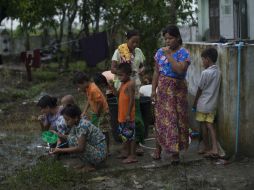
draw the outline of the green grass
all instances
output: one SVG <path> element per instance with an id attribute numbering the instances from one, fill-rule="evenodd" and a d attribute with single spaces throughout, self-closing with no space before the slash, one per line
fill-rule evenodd
<path id="1" fill-rule="evenodd" d="M 69 63 L 69 67 L 70 71 L 73 71 L 71 72 L 76 71 L 86 71 L 87 69 L 87 67 L 84 61 L 80 61 L 76 62 L 73 62 Z"/>
<path id="2" fill-rule="evenodd" d="M 33 80 L 34 79 L 40 81 L 46 82 L 47 81 L 53 81 L 57 79 L 58 75 L 58 73 L 51 71 L 42 70 L 38 70 L 38 71 L 32 73 Z"/>
<path id="3" fill-rule="evenodd" d="M 47 160 L 41 161 L 35 166 L 29 169 L 25 170 L 23 170 L 17 173 L 16 176 L 11 176 L 5 180 L 5 181 L 2 186 L 5 189 L 28 189 L 26 190 L 33 189 L 71 189 L 75 184 L 75 182 L 78 183 L 82 182 L 85 179 L 79 179 L 81 178 L 79 174 L 74 172 L 73 170 L 65 168 L 62 164 L 62 163 L 53 159 L 49 159 Z"/>
<path id="4" fill-rule="evenodd" d="M 26 89 L 18 89 L 14 87 L 9 87 L 4 94 L 3 94 L 0 96 L 10 97 L 14 99 L 22 99 L 31 98 L 35 96 L 41 92 L 48 84 L 44 82 L 44 83 L 35 84 L 33 85 L 29 88 L 29 87 Z"/>

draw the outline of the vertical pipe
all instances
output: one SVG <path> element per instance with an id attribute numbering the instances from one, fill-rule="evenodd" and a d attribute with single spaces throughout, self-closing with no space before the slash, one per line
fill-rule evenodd
<path id="1" fill-rule="evenodd" d="M 240 97 L 241 93 L 240 95 L 241 89 L 241 79 L 240 81 L 241 77 L 241 49 L 243 45 L 243 42 L 239 42 L 236 46 L 238 51 L 238 61 L 237 66 L 238 64 L 237 69 L 238 69 L 237 76 L 238 74 L 237 81 L 237 108 L 236 112 L 237 110 L 236 116 L 237 114 L 236 119 L 237 119 L 236 126 L 236 131 L 235 148 L 235 155 L 237 155 L 239 150 L 239 140 L 240 124 Z"/>

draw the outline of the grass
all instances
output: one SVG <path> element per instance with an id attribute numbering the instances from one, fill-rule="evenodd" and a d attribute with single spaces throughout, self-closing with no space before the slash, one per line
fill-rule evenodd
<path id="1" fill-rule="evenodd" d="M 3 189 L 28 189 L 26 190 L 33 189 L 72 189 L 76 182 L 77 183 L 83 182 L 85 178 L 81 176 L 77 173 L 70 169 L 65 168 L 62 164 L 62 163 L 54 159 L 47 159 L 49 160 L 45 160 L 41 161 L 35 166 L 26 170 L 19 171 L 15 176 L 12 176 L 8 177 L 2 185 Z"/>
<path id="2" fill-rule="evenodd" d="M 4 93 L 0 95 L 3 97 L 8 97 L 14 99 L 24 99 L 31 98 L 35 96 L 41 92 L 48 84 L 49 83 L 43 82 L 45 83 L 34 84 L 29 87 L 25 87 L 22 89 L 14 87 L 8 87 Z"/>
<path id="3" fill-rule="evenodd" d="M 76 71 L 86 71 L 87 69 L 86 64 L 82 61 L 77 61 L 79 62 L 74 62 L 69 64 L 69 67 L 70 71 L 73 71 L 71 72 Z"/>
<path id="4" fill-rule="evenodd" d="M 31 121 L 33 116 L 28 116 L 28 119 L 25 120 L 21 122 L 20 121 L 16 121 L 16 118 L 13 119 L 13 122 L 3 122 L 3 126 L 0 128 L 5 131 L 20 132 L 31 132 L 38 131 L 40 130 L 40 126 L 38 122 L 36 121 Z"/>
<path id="5" fill-rule="evenodd" d="M 51 81 L 53 81 L 57 79 L 58 75 L 56 72 L 52 71 L 39 70 L 37 71 L 32 73 L 34 79 L 35 79 L 42 82 Z"/>

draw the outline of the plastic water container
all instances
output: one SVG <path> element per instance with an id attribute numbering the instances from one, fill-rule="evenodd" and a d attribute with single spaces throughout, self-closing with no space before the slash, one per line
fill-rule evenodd
<path id="1" fill-rule="evenodd" d="M 153 124 L 153 117 L 152 110 L 151 99 L 150 97 L 142 96 L 140 98 L 140 108 L 144 124 L 145 128 L 145 138 L 149 137 L 148 136 L 149 130 L 149 125 Z"/>

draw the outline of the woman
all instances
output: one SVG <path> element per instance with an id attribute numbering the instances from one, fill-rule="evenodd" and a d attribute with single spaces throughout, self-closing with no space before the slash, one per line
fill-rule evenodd
<path id="1" fill-rule="evenodd" d="M 131 79 L 135 81 L 135 87 L 136 85 L 135 94 L 135 107 L 136 111 L 135 115 L 136 131 L 136 135 L 137 149 L 136 151 L 138 155 L 142 155 L 143 151 L 140 146 L 139 148 L 139 143 L 142 143 L 144 140 L 144 125 L 140 109 L 140 105 L 139 96 L 140 98 L 139 90 L 141 85 L 140 76 L 139 76 L 144 70 L 144 64 L 145 58 L 142 52 L 138 47 L 140 39 L 140 37 L 139 32 L 135 30 L 131 30 L 126 33 L 126 39 L 127 39 L 126 43 L 121 44 L 115 51 L 112 58 L 111 72 L 114 74 L 117 74 L 117 68 L 119 64 L 128 62 L 127 63 L 131 64 L 132 72 L 132 74 Z M 115 81 L 114 85 L 117 90 L 119 90 L 120 84 L 120 82 L 116 75 L 114 82 Z"/>
<path id="2" fill-rule="evenodd" d="M 179 162 L 179 151 L 188 147 L 188 123 L 187 110 L 188 106 L 187 99 L 187 87 L 185 79 L 187 69 L 190 63 L 190 56 L 187 50 L 182 47 L 182 39 L 178 27 L 174 26 L 169 26 L 163 30 L 163 35 L 166 43 L 166 47 L 163 47 L 158 50 L 155 55 L 155 66 L 152 85 L 152 99 L 155 103 L 155 118 L 156 140 L 156 149 L 152 155 L 154 159 L 160 159 L 162 148 L 167 153 L 172 153 L 172 161 Z"/>
<path id="3" fill-rule="evenodd" d="M 66 122 L 68 127 L 71 128 L 70 133 L 68 136 L 68 140 L 69 148 L 55 148 L 52 154 L 67 153 L 80 153 L 80 158 L 85 164 L 82 170 L 87 171 L 95 170 L 95 166 L 99 165 L 101 163 L 106 160 L 107 155 L 106 142 L 105 137 L 99 128 L 93 125 L 91 122 L 84 118 L 81 118 L 81 112 L 80 108 L 76 105 L 67 105 L 62 111 L 63 116 Z"/>

